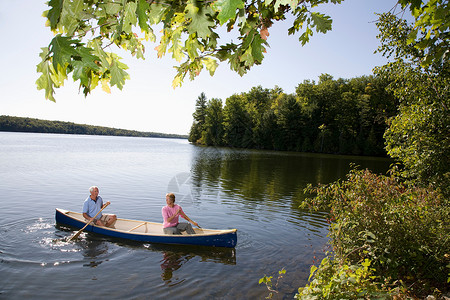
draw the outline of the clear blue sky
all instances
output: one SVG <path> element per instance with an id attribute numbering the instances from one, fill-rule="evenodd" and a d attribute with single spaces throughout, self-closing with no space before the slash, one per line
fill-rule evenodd
<path id="1" fill-rule="evenodd" d="M 43 91 L 37 91 L 35 83 L 37 78 L 36 65 L 39 61 L 40 47 L 47 46 L 53 35 L 45 25 L 45 20 L 41 15 L 47 8 L 45 0 L 0 0 L 0 35 L 2 39 L 2 45 L 0 49 L 0 63 L 2 67 L 0 74 L 0 115 L 6 115 L 65 121 L 127 129 L 168 133 L 187 134 L 190 128 L 196 100 L 202 91 L 208 99 L 217 98 L 225 99 L 235 93 L 247 92 L 253 87 L 260 85 L 264 88 L 280 87 L 287 93 L 293 93 L 297 85 L 307 79 L 318 81 L 319 74 L 326 73 L 330 74 L 335 78 L 350 78 L 372 74 L 373 67 L 382 65 L 387 61 L 379 54 L 373 54 L 378 46 L 375 12 L 387 12 L 395 5 L 396 0 L 345 0 L 341 5 L 330 5 L 315 9 L 328 14 L 333 18 L 333 30 L 325 35 L 315 33 L 309 44 L 302 47 L 297 36 L 287 36 L 287 30 L 291 23 L 275 24 L 269 31 L 270 35 L 268 41 L 270 45 L 262 65 L 254 67 L 250 72 L 242 77 L 230 70 L 228 64 L 221 64 L 212 78 L 205 70 L 194 82 L 187 79 L 181 88 L 174 89 L 170 86 L 175 73 L 172 67 L 176 63 L 168 56 L 162 59 L 157 59 L 153 44 L 146 45 L 146 60 L 139 60 L 127 56 L 123 59 L 128 65 L 131 79 L 127 81 L 122 91 L 114 88 L 111 94 L 107 94 L 97 87 L 86 99 L 78 90 L 78 85 L 69 81 L 55 93 L 56 103 L 46 100 Z"/>

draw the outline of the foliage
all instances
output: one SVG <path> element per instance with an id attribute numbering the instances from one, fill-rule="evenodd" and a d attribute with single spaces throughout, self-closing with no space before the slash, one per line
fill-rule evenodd
<path id="1" fill-rule="evenodd" d="M 278 276 L 274 286 L 272 280 L 273 276 L 265 276 L 259 280 L 259 284 L 264 283 L 266 286 L 269 292 L 268 297 L 267 295 L 266 299 L 272 299 L 274 293 L 278 293 L 277 289 L 280 281 L 283 277 L 286 272 L 286 271 L 284 268 L 278 272 Z"/>
<path id="2" fill-rule="evenodd" d="M 390 121 L 388 129 L 385 134 L 388 154 L 392 157 L 398 159 L 405 167 L 401 174 L 407 178 L 416 180 L 424 185 L 433 184 L 436 188 L 440 188 L 446 196 L 450 196 L 450 123 L 449 107 L 450 103 L 450 67 L 448 59 L 444 59 L 441 63 L 428 64 L 425 68 L 423 62 L 427 60 L 429 53 L 436 50 L 433 45 L 428 44 L 426 51 L 408 43 L 408 38 L 415 29 L 391 14 L 382 14 L 377 25 L 380 31 L 379 39 L 383 42 L 379 50 L 386 55 L 393 56 L 394 60 L 385 66 L 375 69 L 375 73 L 390 83 L 388 88 L 400 101 L 400 107 L 399 114 Z"/>
<path id="3" fill-rule="evenodd" d="M 325 257 L 322 261 L 319 267 L 312 266 L 310 271 L 309 284 L 302 288 L 298 288 L 298 294 L 294 295 L 296 299 L 387 299 L 396 292 L 391 290 L 387 285 L 377 282 L 380 278 L 374 275 L 375 269 L 370 267 L 372 262 L 367 258 L 362 263 L 349 264 L 346 260 L 342 262 Z"/>
<path id="4" fill-rule="evenodd" d="M 420 63 L 422 67 L 427 67 L 433 64 L 441 64 L 449 59 L 450 52 L 448 40 L 449 39 L 450 17 L 450 9 L 448 0 L 433 0 L 429 1 L 421 0 L 398 0 L 404 10 L 407 6 L 415 20 L 415 23 L 408 35 L 406 41 L 408 46 L 412 46 L 424 54 Z"/>
<path id="5" fill-rule="evenodd" d="M 262 63 L 268 45 L 269 30 L 275 21 L 285 21 L 291 14 L 293 21 L 292 26 L 287 30 L 290 35 L 302 32 L 299 39 L 302 45 L 306 44 L 315 32 L 325 33 L 333 28 L 331 17 L 313 10 L 319 5 L 329 3 L 339 4 L 343 0 L 267 0 L 263 1 L 229 0 L 201 1 L 185 0 L 181 1 L 119 0 L 82 0 L 78 1 L 50 0 L 48 4 L 49 10 L 44 12 L 49 27 L 54 32 L 55 36 L 47 47 L 42 48 L 41 61 L 36 68 L 41 75 L 37 82 L 38 89 L 44 89 L 46 98 L 54 101 L 54 89 L 62 86 L 71 72 L 74 81 L 78 81 L 85 96 L 100 84 L 105 91 L 110 92 L 110 86 L 116 86 L 121 90 L 128 76 L 127 67 L 115 52 L 106 52 L 105 49 L 113 45 L 130 52 L 133 56 L 144 59 L 145 41 L 159 39 L 159 44 L 155 49 L 159 58 L 168 53 L 179 63 L 173 83 L 174 87 L 181 85 L 187 74 L 192 81 L 205 68 L 212 76 L 220 62 L 228 62 L 231 69 L 243 76 L 252 66 Z M 450 22 L 448 0 L 397 0 L 403 10 L 409 8 L 415 20 L 414 28 L 408 35 L 407 43 L 424 53 L 423 66 L 448 59 L 449 48 L 448 39 Z M 154 33 L 162 28 L 162 33 L 158 36 Z M 222 28 L 226 28 L 226 34 Z"/>
<path id="6" fill-rule="evenodd" d="M 348 259 L 352 264 L 369 258 L 377 276 L 399 280 L 410 284 L 412 293 L 433 292 L 433 288 L 444 289 L 449 288 L 446 284 L 449 272 L 449 255 L 450 251 L 449 232 L 450 209 L 449 200 L 430 188 L 417 187 L 401 181 L 393 175 L 376 175 L 367 170 L 353 170 L 348 175 L 346 181 L 320 186 L 316 188 L 308 187 L 306 192 L 316 194 L 315 197 L 303 203 L 303 207 L 310 207 L 316 209 L 329 209 L 333 221 L 330 228 L 331 243 L 337 260 L 342 263 Z"/>
<path id="7" fill-rule="evenodd" d="M 201 93 L 196 102 L 196 108 L 194 113 L 193 114 L 194 121 L 191 127 L 188 140 L 191 142 L 196 143 L 200 141 L 203 129 L 204 129 L 206 115 L 207 99 L 205 94 Z"/>
<path id="8" fill-rule="evenodd" d="M 202 132 L 202 136 L 201 141 L 206 144 L 216 146 L 222 145 L 223 135 L 223 113 L 222 100 L 214 98 L 207 103 L 206 109 L 204 129 Z"/>
<path id="9" fill-rule="evenodd" d="M 299 39 L 302 45 L 308 42 L 314 31 L 324 33 L 331 30 L 331 18 L 313 9 L 317 6 L 326 3 L 339 3 L 343 0 L 246 1 L 242 0 L 194 1 L 190 0 L 177 1 L 119 0 L 81 0 L 77 1 L 49 0 L 49 10 L 44 13 L 48 25 L 55 35 L 48 47 L 42 48 L 41 61 L 36 70 L 43 75 L 37 80 L 38 89 L 44 89 L 46 98 L 54 101 L 54 89 L 60 87 L 71 73 L 74 81 L 79 81 L 83 93 L 87 95 L 100 83 L 105 91 L 109 91 L 111 86 L 116 86 L 121 90 L 127 78 L 126 68 L 116 53 L 104 51 L 114 45 L 127 51 L 138 58 L 144 58 L 145 47 L 144 42 L 150 40 L 154 42 L 159 39 L 158 45 L 155 49 L 159 58 L 169 52 L 179 64 L 173 83 L 174 87 L 181 85 L 187 74 L 192 81 L 204 68 L 213 76 L 219 62 L 228 62 L 231 69 L 243 76 L 253 65 L 261 64 L 268 45 L 269 30 L 274 22 L 286 20 L 287 16 L 292 15 L 293 23 L 287 33 L 292 34 L 304 30 Z M 154 33 L 162 29 L 162 33 L 158 36 Z M 226 27 L 226 34 L 221 28 Z"/>
<path id="10" fill-rule="evenodd" d="M 334 80 L 331 75 L 322 74 L 318 83 L 305 81 L 297 86 L 295 94 L 286 94 L 278 87 L 271 89 L 265 89 L 260 86 L 254 87 L 247 93 L 235 94 L 227 98 L 223 109 L 222 138 L 215 139 L 213 144 L 208 140 L 191 137 L 190 142 L 243 148 L 249 148 L 277 150 L 381 156 L 386 155 L 383 136 L 388 118 L 394 116 L 397 111 L 396 100 L 384 90 L 388 82 L 378 77 L 366 76 L 347 80 L 343 79 Z M 198 107 L 198 103 L 190 132 L 199 136 L 198 130 L 206 131 L 211 122 L 217 122 L 218 118 L 205 121 L 206 126 L 199 126 L 200 122 L 197 115 L 205 115 L 207 110 L 205 106 Z"/>
<path id="11" fill-rule="evenodd" d="M 252 133 L 252 121 L 250 113 L 247 109 L 246 106 L 245 100 L 241 97 L 237 95 L 232 95 L 231 97 L 227 98 L 223 113 L 224 113 L 223 128 L 224 126 L 224 137 L 223 141 L 225 145 L 233 147 L 240 147 L 249 148 L 253 146 Z"/>
<path id="12" fill-rule="evenodd" d="M 131 130 L 120 129 L 71 123 L 72 122 L 52 121 L 42 120 L 31 118 L 26 118 L 6 116 L 1 115 L 0 118 L 0 131 L 21 132 L 51 133 L 70 134 L 95 135 L 126 136 L 141 137 L 186 138 L 186 136 L 173 134 L 169 134 L 150 132 L 142 132 Z"/>
<path id="13" fill-rule="evenodd" d="M 299 296 L 330 295 L 330 286 L 334 287 L 345 280 L 341 271 L 343 267 L 371 261 L 372 275 L 385 278 L 385 284 L 390 282 L 401 289 L 402 296 L 424 297 L 429 294 L 449 293 L 450 246 L 449 237 L 450 228 L 449 177 L 449 118 L 448 109 L 449 93 L 448 30 L 450 23 L 448 1 L 407 1 L 400 0 L 402 8 L 409 7 L 416 22 L 413 27 L 390 13 L 381 15 L 377 25 L 380 31 L 381 46 L 378 51 L 393 59 L 390 63 L 375 70 L 375 74 L 389 83 L 388 90 L 400 100 L 399 114 L 390 120 L 385 136 L 389 155 L 400 160 L 403 169 L 393 168 L 390 176 L 375 175 L 368 171 L 354 170 L 348 174 L 347 180 L 313 188 L 309 186 L 306 191 L 317 195 L 312 199 L 304 202 L 303 207 L 309 206 L 315 209 L 329 209 L 331 225 L 330 235 L 335 257 L 333 261 L 326 258 L 317 271 L 315 278 L 306 288 L 299 290 Z M 359 295 L 347 296 L 341 295 L 337 298 L 357 298 Z M 361 287 L 361 291 L 370 291 L 371 286 Z M 395 175 L 401 175 L 410 180 L 406 181 Z M 348 286 L 338 286 L 340 292 Z M 380 288 L 391 293 L 391 289 Z M 317 270 L 313 266 L 312 273 Z"/>

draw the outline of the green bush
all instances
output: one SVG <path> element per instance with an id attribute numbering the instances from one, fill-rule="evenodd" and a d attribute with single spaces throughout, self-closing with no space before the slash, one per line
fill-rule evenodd
<path id="1" fill-rule="evenodd" d="M 370 268 L 371 263 L 367 258 L 361 263 L 350 265 L 345 262 L 341 263 L 326 257 L 322 261 L 319 267 L 311 266 L 311 274 L 309 279 L 314 278 L 305 288 L 299 288 L 298 292 L 295 296 L 296 299 L 385 299 L 390 298 L 396 291 L 391 291 L 385 286 L 377 282 L 378 277 L 373 275 L 375 269 Z"/>
<path id="2" fill-rule="evenodd" d="M 367 170 L 353 170 L 347 176 L 347 180 L 321 186 L 314 188 L 309 186 L 306 191 L 317 195 L 313 198 L 304 202 L 302 206 L 317 209 L 329 209 L 331 217 L 330 236 L 336 260 L 341 262 L 348 261 L 352 264 L 369 259 L 372 263 L 375 276 L 383 276 L 393 281 L 404 282 L 410 287 L 410 293 L 420 295 L 437 291 L 448 291 L 449 256 L 450 252 L 449 239 L 449 226 L 450 214 L 449 201 L 432 189 L 421 188 L 402 182 L 392 175 L 388 176 L 376 175 Z"/>

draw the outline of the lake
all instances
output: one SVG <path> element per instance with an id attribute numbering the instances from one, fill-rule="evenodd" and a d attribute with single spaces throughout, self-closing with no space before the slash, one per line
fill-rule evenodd
<path id="1" fill-rule="evenodd" d="M 307 184 L 328 183 L 345 177 L 352 163 L 379 173 L 385 173 L 391 161 L 382 158 L 342 156 L 193 146 L 183 139 L 142 138 L 0 132 L 0 196 L 2 209 L 0 213 L 0 299 L 47 299 L 51 297 L 70 299 L 167 299 L 263 299 L 268 293 L 266 287 L 258 284 L 258 280 L 265 275 L 276 278 L 279 270 L 286 269 L 285 277 L 280 281 L 275 299 L 291 299 L 299 287 L 306 284 L 311 264 L 318 264 L 328 249 L 327 242 L 328 225 L 325 213 L 311 213 L 297 208 L 304 198 L 303 190 Z M 165 194 L 170 191 L 176 194 L 176 201 L 191 219 L 204 228 L 219 229 L 236 228 L 238 232 L 237 246 L 233 249 L 137 243 L 85 233 L 74 243 L 66 240 L 77 231 L 55 224 L 55 207 L 80 212 L 91 185 L 98 185 L 103 200 L 112 202 L 103 212 L 116 214 L 122 218 L 162 222 L 161 209 L 165 204 Z"/>

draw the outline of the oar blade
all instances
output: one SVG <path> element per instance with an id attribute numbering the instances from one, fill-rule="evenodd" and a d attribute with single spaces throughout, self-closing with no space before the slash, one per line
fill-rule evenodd
<path id="1" fill-rule="evenodd" d="M 82 231 L 80 229 L 78 232 L 71 237 L 68 241 L 70 242 L 78 238 Z"/>

